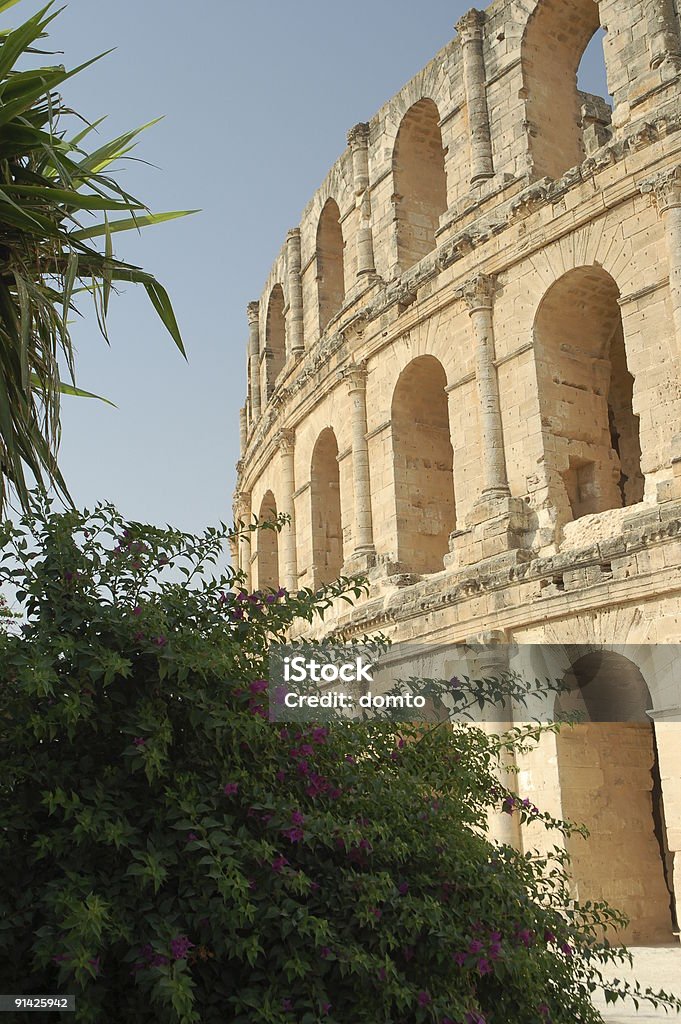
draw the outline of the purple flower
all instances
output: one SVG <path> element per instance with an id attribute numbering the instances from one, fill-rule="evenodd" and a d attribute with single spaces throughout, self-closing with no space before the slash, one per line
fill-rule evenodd
<path id="1" fill-rule="evenodd" d="M 259 679 L 252 682 L 249 687 L 251 693 L 257 693 L 262 692 L 268 688 L 268 682 L 263 679 Z"/>
<path id="2" fill-rule="evenodd" d="M 550 1009 L 546 1003 L 543 1003 L 538 1006 L 538 1011 L 540 1015 L 548 1019 L 550 1018 Z"/>
<path id="3" fill-rule="evenodd" d="M 285 587 L 280 587 L 276 592 L 276 596 L 279 597 L 283 597 L 287 595 L 287 591 Z"/>
<path id="4" fill-rule="evenodd" d="M 166 646 L 167 640 L 164 636 L 159 636 L 154 638 L 153 639 L 152 643 L 160 647 Z"/>
<path id="5" fill-rule="evenodd" d="M 293 810 L 291 814 L 291 820 L 295 826 L 301 826 L 304 824 L 305 818 L 301 811 L 297 810 Z"/>
<path id="6" fill-rule="evenodd" d="M 296 843 L 302 841 L 304 837 L 304 832 L 302 828 L 296 827 L 292 827 L 282 831 L 283 836 L 288 839 L 292 843 Z"/>
<path id="7" fill-rule="evenodd" d="M 198 840 L 198 836 L 193 832 L 189 832 L 186 838 L 186 843 L 188 844 L 194 842 Z"/>
<path id="8" fill-rule="evenodd" d="M 282 1010 L 286 1012 L 291 1012 L 293 1009 L 293 1004 L 291 1000 L 287 998 L 282 1000 Z"/>
<path id="9" fill-rule="evenodd" d="M 345 757 L 346 762 L 349 764 L 354 765 L 356 764 L 356 760 L 353 755 L 347 754 Z"/>
<path id="10" fill-rule="evenodd" d="M 486 974 L 491 973 L 493 969 L 491 963 L 486 958 L 482 958 L 478 960 L 477 967 L 478 972 L 482 975 Z"/>
<path id="11" fill-rule="evenodd" d="M 559 947 L 563 953 L 564 953 L 568 956 L 572 956 L 573 952 L 573 948 L 570 944 L 566 942 L 562 942 Z"/>
<path id="12" fill-rule="evenodd" d="M 176 960 L 185 959 L 187 954 L 194 944 L 188 939 L 186 935 L 179 935 L 171 940 L 170 947 L 172 957 Z"/>
<path id="13" fill-rule="evenodd" d="M 228 782 L 223 788 L 223 793 L 227 796 L 235 796 L 238 792 L 239 786 L 239 782 Z"/>
<path id="14" fill-rule="evenodd" d="M 141 606 L 137 605 L 133 610 L 133 615 L 138 616 L 142 614 L 142 610 Z"/>
<path id="15" fill-rule="evenodd" d="M 52 956 L 52 960 L 55 964 L 59 964 L 67 960 L 68 960 L 68 955 L 64 953 Z"/>
<path id="16" fill-rule="evenodd" d="M 325 1015 L 329 1013 L 332 1004 L 329 1002 L 325 1002 L 321 1004 L 321 1012 Z"/>
<path id="17" fill-rule="evenodd" d="M 287 773 L 282 769 L 281 769 L 276 773 L 275 777 L 278 782 L 282 782 L 286 779 L 287 775 Z"/>
<path id="18" fill-rule="evenodd" d="M 483 943 L 479 940 L 475 939 L 470 942 L 468 949 L 469 953 L 473 954 L 477 954 L 483 950 Z"/>
<path id="19" fill-rule="evenodd" d="M 327 946 L 323 946 L 320 951 L 320 957 L 323 959 L 329 958 L 327 957 L 331 955 L 331 949 Z"/>
<path id="20" fill-rule="evenodd" d="M 455 963 L 459 966 L 463 967 L 465 965 L 467 958 L 466 953 L 459 951 L 453 954 L 453 959 Z"/>
<path id="21" fill-rule="evenodd" d="M 431 997 L 427 991 L 420 991 L 418 995 L 417 1001 L 419 1006 L 422 1007 L 428 1006 L 431 1002 Z"/>
<path id="22" fill-rule="evenodd" d="M 158 967 L 166 965 L 169 963 L 169 959 L 165 956 L 161 954 L 155 954 L 151 959 L 148 966 L 153 967 Z"/>
<path id="23" fill-rule="evenodd" d="M 398 887 L 398 891 L 401 896 L 403 896 L 407 894 L 409 890 L 409 884 L 403 881 Z"/>
<path id="24" fill-rule="evenodd" d="M 144 746 L 146 742 L 146 739 L 142 737 L 135 737 L 133 741 L 134 745 L 139 748 Z"/>
<path id="25" fill-rule="evenodd" d="M 556 937 L 554 933 L 549 929 L 545 929 L 544 934 L 544 940 L 547 944 L 556 942 Z"/>
<path id="26" fill-rule="evenodd" d="M 476 1011 L 472 1011 L 467 1013 L 465 1019 L 465 1024 L 486 1024 L 486 1021 L 484 1017 Z"/>
<path id="27" fill-rule="evenodd" d="M 373 907 L 375 908 L 370 908 L 370 912 L 374 917 L 376 920 L 380 920 L 382 916 L 382 912 L 379 908 Z"/>
<path id="28" fill-rule="evenodd" d="M 321 744 L 325 743 L 326 739 L 328 735 L 328 729 L 325 727 L 317 727 L 313 729 L 311 737 L 314 743 Z"/>
<path id="29" fill-rule="evenodd" d="M 513 798 L 509 796 L 505 798 L 502 804 L 502 811 L 507 814 L 512 815 L 515 807 L 515 802 Z"/>
<path id="30" fill-rule="evenodd" d="M 271 865 L 271 869 L 276 873 L 280 873 L 283 869 L 288 863 L 287 859 L 281 855 L 279 855 L 272 861 Z"/>

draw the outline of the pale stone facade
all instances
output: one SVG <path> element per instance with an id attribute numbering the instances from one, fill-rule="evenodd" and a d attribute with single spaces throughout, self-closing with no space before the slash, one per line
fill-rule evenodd
<path id="1" fill-rule="evenodd" d="M 505 643 L 578 645 L 578 657 L 560 668 L 580 677 L 596 645 L 609 645 L 609 686 L 633 671 L 642 682 L 655 727 L 625 722 L 545 737 L 538 751 L 518 763 L 520 792 L 553 813 L 587 821 L 594 835 L 589 853 L 575 847 L 575 887 L 582 898 L 608 897 L 632 916 L 627 939 L 637 943 L 669 939 L 681 909 L 681 680 L 651 659 L 649 645 L 681 643 L 681 24 L 674 0 L 496 0 L 483 12 L 473 10 L 458 22 L 456 38 L 367 123 L 353 127 L 345 150 L 285 241 L 259 301 L 248 304 L 248 396 L 242 415 L 236 518 L 286 511 L 292 522 L 280 535 L 263 530 L 240 542 L 237 559 L 251 586 L 317 587 L 341 573 L 368 573 L 372 583 L 370 598 L 324 622 L 349 638 L 376 629 L 435 651 L 457 642 L 487 637 Z M 601 25 L 605 29 L 604 52 L 612 104 L 577 91 L 576 73 L 584 48 Z M 541 837 L 502 818 L 491 825 L 502 838 L 530 847 Z"/>

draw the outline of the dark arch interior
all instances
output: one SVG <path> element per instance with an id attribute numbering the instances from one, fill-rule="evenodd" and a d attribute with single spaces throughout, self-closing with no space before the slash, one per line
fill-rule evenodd
<path id="1" fill-rule="evenodd" d="M 434 101 L 423 99 L 414 104 L 404 116 L 397 135 L 393 161 L 397 226 L 398 269 L 405 271 L 435 248 L 440 216 L 447 208 L 447 183 L 439 113 Z"/>
<path id="2" fill-rule="evenodd" d="M 398 560 L 409 572 L 426 573 L 442 570 L 444 556 L 448 551 L 449 534 L 454 530 L 456 521 L 453 478 L 453 451 L 450 436 L 446 375 L 441 363 L 433 356 L 420 356 L 413 360 L 401 373 L 394 391 L 391 412 L 394 463 Z"/>
<path id="3" fill-rule="evenodd" d="M 317 587 L 338 579 L 341 572 L 343 558 L 338 447 L 335 435 L 331 428 L 326 428 L 319 436 L 313 452 L 311 470 L 311 503 L 314 580 Z"/>

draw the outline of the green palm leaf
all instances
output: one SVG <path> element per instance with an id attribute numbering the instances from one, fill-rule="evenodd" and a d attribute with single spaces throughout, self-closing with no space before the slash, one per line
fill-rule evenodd
<path id="1" fill-rule="evenodd" d="M 126 281 L 141 285 L 176 346 L 185 355 L 184 345 L 168 293 L 150 273 L 117 259 L 112 248 L 116 234 L 169 221 L 196 211 L 153 212 L 123 189 L 115 178 L 104 173 L 116 161 L 126 157 L 154 121 L 126 132 L 87 153 L 83 144 L 101 126 L 102 118 L 69 136 L 64 127 L 72 113 L 57 90 L 104 54 L 69 70 L 61 66 L 21 69 L 21 60 L 45 34 L 50 23 L 60 13 L 49 3 L 15 30 L 0 32 L 0 512 L 11 487 L 25 508 L 28 502 L 29 482 L 51 483 L 70 501 L 56 458 L 60 432 L 60 396 L 99 397 L 76 386 L 73 347 L 69 330 L 70 318 L 80 312 L 78 302 L 87 295 L 92 301 L 103 337 L 107 338 L 106 316 L 115 281 Z M 20 0 L 0 0 L 0 14 L 16 5 Z M 63 383 L 59 363 L 63 360 L 73 383 Z M 89 217 L 101 210 L 104 221 L 89 225 Z"/>

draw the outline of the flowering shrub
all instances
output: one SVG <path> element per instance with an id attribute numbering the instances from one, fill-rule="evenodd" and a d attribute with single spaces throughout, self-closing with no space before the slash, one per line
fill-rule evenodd
<path id="1" fill-rule="evenodd" d="M 298 619 L 312 619 L 338 596 L 356 597 L 363 585 L 345 580 L 320 592 L 247 594 L 229 574 L 207 579 L 204 570 L 217 560 L 228 530 L 210 530 L 201 538 L 124 522 L 104 505 L 91 514 L 55 514 L 46 506 L 5 531 L 1 574 L 14 588 L 25 617 L 18 633 L 0 634 L 3 740 L 0 755 L 0 991 L 76 993 L 76 1020 L 233 1024 L 568 1024 L 600 1020 L 589 999 L 603 963 L 619 955 L 598 942 L 601 926 L 619 920 L 605 905 L 574 906 L 568 897 L 563 860 L 525 856 L 486 841 L 483 832 L 488 807 L 544 820 L 541 811 L 500 788 L 492 775 L 499 745 L 476 728 L 417 728 L 378 721 L 283 727 L 268 721 L 264 681 L 268 644 Z"/>

